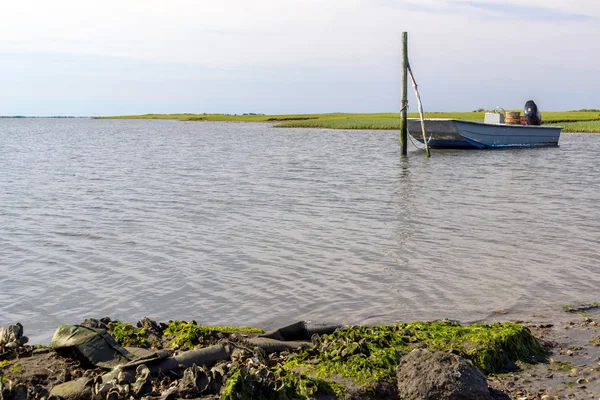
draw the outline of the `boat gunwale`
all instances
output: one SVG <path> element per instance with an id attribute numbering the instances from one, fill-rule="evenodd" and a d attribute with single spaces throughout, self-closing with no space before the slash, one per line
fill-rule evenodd
<path id="1" fill-rule="evenodd" d="M 478 121 L 466 120 L 450 118 L 425 118 L 424 121 L 446 121 L 463 123 L 487 126 L 503 127 L 520 128 L 531 129 L 529 128 L 542 129 L 558 129 L 562 130 L 564 128 L 561 126 L 554 126 L 532 125 L 509 124 L 497 123 L 487 123 Z M 409 120 L 420 121 L 420 118 L 409 118 Z"/>

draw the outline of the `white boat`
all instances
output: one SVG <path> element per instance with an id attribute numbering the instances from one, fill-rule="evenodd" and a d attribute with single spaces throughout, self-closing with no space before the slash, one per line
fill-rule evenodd
<path id="1" fill-rule="evenodd" d="M 425 119 L 425 134 L 428 145 L 432 148 L 469 149 L 527 147 L 534 147 L 557 146 L 558 144 L 562 127 L 551 126 L 517 125 L 498 123 L 489 123 L 452 119 Z M 407 119 L 407 125 L 408 133 L 419 142 L 424 143 L 420 119 Z"/>

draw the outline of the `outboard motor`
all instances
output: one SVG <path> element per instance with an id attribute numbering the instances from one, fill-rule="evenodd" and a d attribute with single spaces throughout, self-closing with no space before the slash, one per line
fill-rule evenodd
<path id="1" fill-rule="evenodd" d="M 527 121 L 527 125 L 541 125 L 542 121 L 541 114 L 537 106 L 533 100 L 530 100 L 526 102 L 524 109 L 524 115 Z"/>

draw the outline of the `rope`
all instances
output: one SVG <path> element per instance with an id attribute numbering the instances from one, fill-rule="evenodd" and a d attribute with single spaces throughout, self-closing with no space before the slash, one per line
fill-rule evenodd
<path id="1" fill-rule="evenodd" d="M 420 148 L 414 141 L 412 137 L 412 135 L 408 134 L 407 136 L 415 148 L 419 150 L 424 150 L 424 148 Z M 401 108 L 400 112 L 401 112 L 408 108 L 408 101 L 406 101 L 406 104 Z M 428 142 L 428 144 L 431 139 L 431 137 L 430 135 Z"/>
<path id="2" fill-rule="evenodd" d="M 407 135 L 409 138 L 411 142 L 415 147 L 416 148 L 419 150 L 424 150 L 424 148 L 421 148 L 418 146 L 416 144 L 413 140 L 412 135 L 408 134 L 410 135 Z M 430 138 L 431 140 L 431 137 Z"/>

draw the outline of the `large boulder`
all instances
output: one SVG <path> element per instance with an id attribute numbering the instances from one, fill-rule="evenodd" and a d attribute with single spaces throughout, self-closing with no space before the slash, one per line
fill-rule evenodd
<path id="1" fill-rule="evenodd" d="M 492 400 L 484 374 L 476 367 L 464 359 L 454 354 L 427 349 L 416 349 L 402 358 L 397 370 L 399 398 L 403 400 L 436 400 L 440 399 L 453 400 Z"/>

